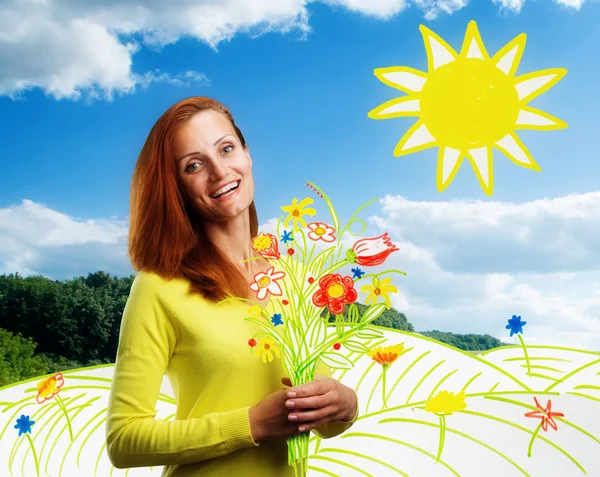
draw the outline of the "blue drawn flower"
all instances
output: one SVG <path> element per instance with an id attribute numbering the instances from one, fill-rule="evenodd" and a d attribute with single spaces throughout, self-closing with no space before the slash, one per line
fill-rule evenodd
<path id="1" fill-rule="evenodd" d="M 508 323 L 505 328 L 511 331 L 510 336 L 511 338 L 514 334 L 523 333 L 523 326 L 525 326 L 527 322 L 525 321 L 521 321 L 521 316 L 519 316 L 513 315 L 511 319 L 508 320 Z"/>
<path id="2" fill-rule="evenodd" d="M 353 279 L 355 278 L 360 279 L 362 275 L 363 275 L 366 273 L 357 267 L 350 270 L 353 272 Z"/>
<path id="3" fill-rule="evenodd" d="M 34 421 L 30 421 L 29 416 L 21 415 L 21 417 L 17 419 L 17 423 L 14 427 L 15 429 L 19 429 L 19 436 L 20 436 L 25 433 L 29 432 L 31 435 L 31 426 L 36 422 Z"/>
<path id="4" fill-rule="evenodd" d="M 292 233 L 292 231 L 288 232 L 285 230 L 284 229 L 282 237 L 280 241 L 286 243 L 289 241 L 293 241 L 293 239 L 291 235 Z"/>
<path id="5" fill-rule="evenodd" d="M 282 325 L 283 323 L 280 312 L 272 316 L 271 320 L 274 326 Z"/>

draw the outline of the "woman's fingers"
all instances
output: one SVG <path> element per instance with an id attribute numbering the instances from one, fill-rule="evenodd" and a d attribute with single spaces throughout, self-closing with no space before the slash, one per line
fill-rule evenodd
<path id="1" fill-rule="evenodd" d="M 321 409 L 314 409 L 309 411 L 299 412 L 291 412 L 288 416 L 288 421 L 295 422 L 303 423 L 307 423 L 324 420 L 324 422 L 328 422 L 330 418 L 335 412 L 335 408 L 331 406 Z"/>

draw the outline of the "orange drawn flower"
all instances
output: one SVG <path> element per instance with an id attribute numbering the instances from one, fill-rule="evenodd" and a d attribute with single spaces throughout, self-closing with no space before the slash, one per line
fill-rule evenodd
<path id="1" fill-rule="evenodd" d="M 401 343 L 397 345 L 382 347 L 380 346 L 371 350 L 366 354 L 381 365 L 386 367 L 390 365 L 395 362 L 400 355 L 404 351 L 404 347 Z"/>
<path id="2" fill-rule="evenodd" d="M 342 277 L 338 274 L 327 274 L 319 279 L 319 289 L 313 294 L 312 299 L 314 305 L 318 307 L 327 306 L 332 314 L 339 314 L 343 313 L 345 304 L 354 302 L 358 299 L 358 294 L 354 287 L 354 280 L 348 276 Z"/>
<path id="3" fill-rule="evenodd" d="M 547 431 L 549 424 L 554 430 L 558 430 L 557 425 L 553 417 L 564 417 L 564 414 L 562 413 L 551 411 L 551 407 L 552 405 L 551 400 L 548 400 L 545 408 L 541 406 L 536 397 L 533 398 L 538 409 L 524 414 L 526 417 L 537 418 L 541 418 L 541 426 L 542 430 Z"/>
<path id="4" fill-rule="evenodd" d="M 64 379 L 62 373 L 58 372 L 52 376 L 44 379 L 40 381 L 37 385 L 38 392 L 36 397 L 36 401 L 40 404 L 51 399 L 59 393 L 60 389 L 64 384 Z"/>

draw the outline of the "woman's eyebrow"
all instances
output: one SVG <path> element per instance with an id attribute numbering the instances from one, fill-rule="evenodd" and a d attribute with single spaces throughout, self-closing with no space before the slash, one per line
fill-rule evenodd
<path id="1" fill-rule="evenodd" d="M 194 155 L 200 155 L 201 153 L 196 151 L 185 154 L 176 161 L 179 162 L 185 158 Z M 230 135 L 233 136 L 231 133 L 228 133 L 218 139 L 212 144 L 215 146 L 221 141 L 221 140 Z"/>

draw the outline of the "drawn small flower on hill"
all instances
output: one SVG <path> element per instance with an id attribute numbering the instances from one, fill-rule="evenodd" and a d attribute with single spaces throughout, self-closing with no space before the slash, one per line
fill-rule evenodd
<path id="1" fill-rule="evenodd" d="M 365 303 L 375 305 L 380 295 L 384 299 L 388 311 L 391 307 L 389 293 L 397 293 L 398 291 L 394 285 L 391 285 L 391 278 L 386 278 L 380 281 L 377 277 L 373 277 L 372 281 L 372 285 L 365 285 L 360 289 L 364 293 L 368 293 Z"/>
<path id="2" fill-rule="evenodd" d="M 302 216 L 306 215 L 311 216 L 316 216 L 316 209 L 307 207 L 306 206 L 315 202 L 311 197 L 306 197 L 299 204 L 297 198 L 293 198 L 292 204 L 288 206 L 282 206 L 281 209 L 288 214 L 284 222 L 284 227 L 288 227 L 290 220 L 293 220 L 294 230 L 299 231 L 298 223 L 304 227 L 308 226 Z"/>
<path id="3" fill-rule="evenodd" d="M 353 274 L 353 279 L 360 279 L 363 274 L 364 276 L 365 272 L 358 267 L 355 268 L 351 269 L 351 270 Z"/>
<path id="4" fill-rule="evenodd" d="M 329 243 L 333 242 L 337 239 L 334 234 L 335 230 L 333 227 L 322 222 L 312 222 L 307 225 L 308 230 L 309 228 L 308 236 L 310 240 L 317 241 L 323 241 Z"/>
<path id="5" fill-rule="evenodd" d="M 387 408 L 386 387 L 386 376 L 387 370 L 398 358 L 404 350 L 404 346 L 401 344 L 383 347 L 379 346 L 367 352 L 367 355 L 382 366 L 382 373 L 383 371 L 382 380 L 383 408 Z"/>
<path id="6" fill-rule="evenodd" d="M 443 450 L 446 426 L 446 417 L 456 412 L 466 408 L 465 395 L 464 390 L 455 395 L 453 392 L 443 390 L 427 401 L 425 405 L 425 411 L 433 413 L 439 417 L 440 426 L 440 433 L 436 463 L 439 462 Z"/>
<path id="7" fill-rule="evenodd" d="M 266 337 L 261 339 L 259 344 L 256 346 L 255 355 L 257 356 L 261 355 L 263 363 L 272 362 L 273 358 L 274 353 L 279 359 L 281 356 L 279 346 L 272 337 Z"/>
<path id="8" fill-rule="evenodd" d="M 16 421 L 14 428 L 19 430 L 18 438 L 24 433 L 28 440 L 33 454 L 36 467 L 37 476 L 39 477 L 39 463 L 36 451 L 35 450 L 33 442 L 29 434 L 31 434 L 31 429 L 35 421 L 31 421 L 29 415 L 21 415 Z"/>
<path id="9" fill-rule="evenodd" d="M 527 368 L 528 376 L 531 376 L 531 367 L 529 358 L 527 350 L 523 339 L 521 335 L 523 334 L 523 326 L 525 326 L 527 322 L 525 321 L 521 321 L 521 316 L 513 315 L 511 319 L 508 320 L 508 323 L 505 328 L 510 330 L 510 338 L 515 334 L 517 334 L 524 352 L 526 363 Z"/>
<path id="10" fill-rule="evenodd" d="M 533 398 L 537 408 L 536 410 L 525 413 L 525 416 L 531 418 L 537 418 L 541 419 L 540 425 L 533 434 L 528 447 L 528 457 L 531 457 L 533 443 L 538 434 L 540 429 L 547 433 L 549 426 L 557 432 L 558 427 L 553 417 L 564 417 L 563 413 L 552 411 L 552 404 L 551 400 L 548 400 L 545 408 L 541 406 L 536 397 Z"/>
<path id="11" fill-rule="evenodd" d="M 262 300 L 270 293 L 275 296 L 281 296 L 282 292 L 281 288 L 277 281 L 285 276 L 285 271 L 274 272 L 274 267 L 270 267 L 266 272 L 260 272 L 254 276 L 254 282 L 250 284 L 250 289 L 257 293 L 257 299 Z"/>
<path id="12" fill-rule="evenodd" d="M 61 388 L 64 384 L 64 378 L 62 373 L 58 372 L 53 375 L 38 382 L 37 389 L 36 401 L 40 404 L 50 400 L 56 396 L 56 402 L 61 409 L 65 416 L 70 434 L 71 441 L 73 441 L 73 434 L 70 419 L 65 405 L 59 394 Z"/>
<path id="13" fill-rule="evenodd" d="M 317 307 L 327 306 L 332 314 L 339 314 L 343 313 L 345 304 L 350 304 L 357 300 L 358 294 L 354 287 L 354 282 L 352 278 L 348 276 L 343 277 L 338 274 L 327 274 L 318 280 L 319 289 L 313 294 L 312 298 L 313 304 Z"/>
<path id="14" fill-rule="evenodd" d="M 278 243 L 277 239 L 274 235 L 267 233 L 261 233 L 252 240 L 252 246 L 253 250 L 264 258 L 269 259 L 276 260 L 280 258 L 280 253 L 278 247 Z"/>

